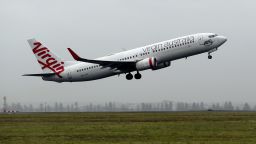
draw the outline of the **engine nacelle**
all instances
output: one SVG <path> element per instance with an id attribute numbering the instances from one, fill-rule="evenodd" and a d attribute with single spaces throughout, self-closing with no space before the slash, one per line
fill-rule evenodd
<path id="1" fill-rule="evenodd" d="M 137 62 L 136 64 L 136 68 L 139 72 L 140 71 L 148 69 L 152 69 L 153 70 L 157 68 L 157 62 L 156 58 L 152 57 L 153 58 L 147 58 Z"/>
<path id="2" fill-rule="evenodd" d="M 158 66 L 154 69 L 152 70 L 157 70 L 168 67 L 171 65 L 171 62 L 170 61 L 164 62 L 156 65 Z"/>

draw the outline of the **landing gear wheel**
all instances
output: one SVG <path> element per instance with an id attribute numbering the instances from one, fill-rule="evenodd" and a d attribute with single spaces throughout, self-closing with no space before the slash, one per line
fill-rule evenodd
<path id="1" fill-rule="evenodd" d="M 212 59 L 212 56 L 210 55 L 208 55 L 208 59 Z"/>
<path id="2" fill-rule="evenodd" d="M 135 79 L 141 79 L 142 75 L 138 72 L 134 75 Z"/>
<path id="3" fill-rule="evenodd" d="M 130 73 L 129 72 L 126 76 L 127 81 L 128 80 L 132 80 L 133 79 L 133 75 Z"/>

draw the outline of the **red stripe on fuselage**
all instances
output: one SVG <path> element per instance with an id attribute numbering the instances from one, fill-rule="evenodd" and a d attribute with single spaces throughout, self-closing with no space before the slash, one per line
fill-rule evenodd
<path id="1" fill-rule="evenodd" d="M 153 69 L 153 65 L 152 60 L 153 59 L 149 58 L 149 64 L 152 69 Z"/>

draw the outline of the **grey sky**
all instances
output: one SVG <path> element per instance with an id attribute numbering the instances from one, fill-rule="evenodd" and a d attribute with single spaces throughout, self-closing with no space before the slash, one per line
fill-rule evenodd
<path id="1" fill-rule="evenodd" d="M 256 103 L 256 90 L 255 86 L 256 78 L 255 58 L 256 4 L 255 0 L 132 0 L 77 0 L 73 1 L 69 0 L 0 0 L 0 46 L 1 52 L 0 63 L 1 67 L 0 96 L 7 96 L 9 101 L 26 103 L 51 102 L 59 101 L 66 102 L 78 101 L 82 103 L 93 102 L 98 103 L 107 101 L 126 102 L 150 102 L 166 100 L 194 102 L 192 101 L 217 102 L 231 100 L 235 102 L 249 102 Z M 185 35 L 201 32 L 213 32 L 228 37 L 228 41 L 213 55 L 213 60 L 208 60 L 206 54 L 196 56 L 172 62 L 172 67 L 154 72 L 150 70 L 142 72 L 143 76 L 142 80 L 127 81 L 123 75 L 119 77 L 116 76 L 97 81 L 77 83 L 65 83 L 61 84 L 43 81 L 39 78 L 31 77 L 20 77 L 25 73 L 42 73 L 40 68 L 31 52 L 26 40 L 34 37 L 42 42 L 65 60 L 73 60 L 65 48 L 71 47 L 82 56 L 88 58 L 97 58 L 107 54 L 137 47 Z"/>

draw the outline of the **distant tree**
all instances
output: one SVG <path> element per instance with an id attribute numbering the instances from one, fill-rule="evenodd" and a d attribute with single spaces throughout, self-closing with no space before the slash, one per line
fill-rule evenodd
<path id="1" fill-rule="evenodd" d="M 185 104 L 182 102 L 178 102 L 176 108 L 177 111 L 185 111 Z"/>
<path id="2" fill-rule="evenodd" d="M 234 109 L 234 107 L 231 101 L 229 102 L 228 103 L 228 109 L 231 111 L 235 110 Z"/>
<path id="3" fill-rule="evenodd" d="M 30 104 L 29 107 L 29 112 L 34 112 L 34 109 L 32 104 Z"/>
<path id="4" fill-rule="evenodd" d="M 151 103 L 148 103 L 147 106 L 147 111 L 152 111 L 153 107 Z"/>
<path id="5" fill-rule="evenodd" d="M 22 103 L 17 103 L 16 105 L 17 111 L 23 112 L 24 109 L 23 108 L 21 104 Z M 14 110 L 16 109 L 11 109 Z"/>
<path id="6" fill-rule="evenodd" d="M 75 102 L 74 104 L 75 112 L 79 112 L 79 107 L 78 102 Z"/>
<path id="7" fill-rule="evenodd" d="M 108 111 L 113 111 L 114 109 L 114 104 L 111 102 L 109 102 L 108 105 Z"/>
<path id="8" fill-rule="evenodd" d="M 214 104 L 212 104 L 211 108 L 212 110 L 216 110 L 216 105 Z"/>
<path id="9" fill-rule="evenodd" d="M 155 111 L 161 111 L 161 103 L 157 103 L 155 109 Z"/>
<path id="10" fill-rule="evenodd" d="M 29 112 L 29 107 L 27 105 L 23 105 L 23 112 Z"/>
<path id="11" fill-rule="evenodd" d="M 223 108 L 223 110 L 229 110 L 228 107 L 228 102 L 225 102 Z"/>
<path id="12" fill-rule="evenodd" d="M 54 109 L 55 112 L 59 112 L 58 104 L 59 103 L 55 102 Z"/>
<path id="13" fill-rule="evenodd" d="M 160 111 L 165 111 L 165 106 L 164 102 L 161 102 L 160 107 Z"/>
<path id="14" fill-rule="evenodd" d="M 94 104 L 90 103 L 88 109 L 88 111 L 92 112 L 94 108 L 93 109 L 93 105 Z"/>
<path id="15" fill-rule="evenodd" d="M 50 105 L 48 104 L 46 104 L 46 110 L 44 111 L 49 112 L 53 111 L 52 110 Z"/>
<path id="16" fill-rule="evenodd" d="M 64 111 L 63 106 L 63 104 L 61 103 L 59 103 L 59 111 L 62 112 Z"/>
<path id="17" fill-rule="evenodd" d="M 68 112 L 72 111 L 70 109 L 70 105 L 68 103 L 66 110 L 67 108 L 67 112 Z"/>
<path id="18" fill-rule="evenodd" d="M 168 111 L 173 111 L 173 102 L 169 102 L 168 105 Z"/>
<path id="19" fill-rule="evenodd" d="M 234 108 L 232 104 L 232 102 L 225 102 L 224 106 L 224 110 L 226 110 L 230 111 L 234 110 Z"/>
<path id="20" fill-rule="evenodd" d="M 217 108 L 214 110 L 222 110 L 222 109 L 219 103 L 217 103 L 215 108 Z"/>
<path id="21" fill-rule="evenodd" d="M 73 111 L 74 113 L 74 104 L 71 104 L 71 109 L 70 107 L 72 113 Z"/>
<path id="22" fill-rule="evenodd" d="M 184 111 L 188 111 L 189 109 L 189 104 L 188 103 L 184 103 Z"/>
<path id="23" fill-rule="evenodd" d="M 39 111 L 42 112 L 44 112 L 44 104 L 42 103 L 40 103 L 39 107 Z"/>
<path id="24" fill-rule="evenodd" d="M 141 111 L 146 111 L 146 104 L 145 103 L 141 103 Z"/>
<path id="25" fill-rule="evenodd" d="M 201 111 L 205 110 L 205 107 L 203 102 L 201 102 L 200 105 L 200 109 Z"/>
<path id="26" fill-rule="evenodd" d="M 193 101 L 191 110 L 193 111 L 197 111 L 197 107 L 195 101 L 194 103 Z"/>
<path id="27" fill-rule="evenodd" d="M 245 103 L 243 107 L 243 110 L 246 111 L 250 111 L 251 109 L 249 104 L 247 103 Z"/>

